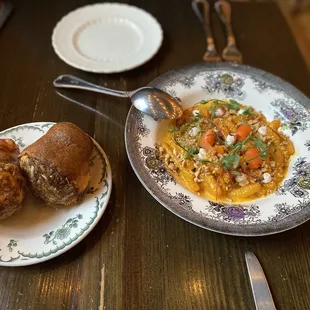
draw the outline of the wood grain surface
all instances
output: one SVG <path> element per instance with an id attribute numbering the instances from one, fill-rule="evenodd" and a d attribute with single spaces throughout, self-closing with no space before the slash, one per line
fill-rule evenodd
<path id="1" fill-rule="evenodd" d="M 0 309 L 18 310 L 99 309 L 182 309 L 238 309 L 255 309 L 247 275 L 244 257 L 245 251 L 253 251 L 261 262 L 267 277 L 278 309 L 310 309 L 310 245 L 309 222 L 290 231 L 273 236 L 254 238 L 233 237 L 214 233 L 194 226 L 175 216 L 155 201 L 140 184 L 129 164 L 124 147 L 124 125 L 130 102 L 123 99 L 69 91 L 65 93 L 98 110 L 97 114 L 63 99 L 55 93 L 52 82 L 59 74 L 69 73 L 117 89 L 128 90 L 143 86 L 159 75 L 173 68 L 200 62 L 205 48 L 203 32 L 198 21 L 192 11 L 188 0 L 133 0 L 127 2 L 145 9 L 155 16 L 162 25 L 165 35 L 163 45 L 157 55 L 146 64 L 132 71 L 113 75 L 99 75 L 86 73 L 70 67 L 60 60 L 53 51 L 51 44 L 52 29 L 60 18 L 71 10 L 90 2 L 81 0 L 49 1 L 34 0 L 30 1 L 14 0 L 15 11 L 0 33 L 0 130 L 19 124 L 35 121 L 69 121 L 75 123 L 98 141 L 110 158 L 113 172 L 113 192 L 107 211 L 92 233 L 78 245 L 66 253 L 50 261 L 29 267 L 11 268 L 0 267 Z M 272 3 L 233 3 L 233 21 L 239 47 L 243 54 L 245 63 L 271 72 L 289 81 L 310 96 L 309 77 L 306 67 L 288 27 L 277 6 Z M 218 49 L 223 49 L 226 40 L 218 17 L 213 12 L 212 21 Z"/>

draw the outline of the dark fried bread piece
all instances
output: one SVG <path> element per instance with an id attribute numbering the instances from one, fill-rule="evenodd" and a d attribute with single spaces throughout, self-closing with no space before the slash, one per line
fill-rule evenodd
<path id="1" fill-rule="evenodd" d="M 88 185 L 90 178 L 90 171 L 89 162 L 93 148 L 93 143 L 91 138 L 75 125 L 71 123 L 57 123 L 48 132 L 34 143 L 26 148 L 19 156 L 19 160 L 21 168 L 27 175 L 34 194 L 50 205 L 68 205 L 77 202 L 85 191 Z"/>
<path id="2" fill-rule="evenodd" d="M 24 189 L 25 185 L 25 180 L 22 175 L 21 171 L 18 165 L 17 157 L 19 153 L 19 149 L 13 140 L 9 139 L 0 139 L 0 220 L 8 218 L 21 208 L 21 205 L 25 197 L 25 193 Z"/>

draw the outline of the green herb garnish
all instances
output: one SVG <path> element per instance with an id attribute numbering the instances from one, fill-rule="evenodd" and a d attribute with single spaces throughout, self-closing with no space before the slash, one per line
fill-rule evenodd
<path id="1" fill-rule="evenodd" d="M 224 166 L 224 169 L 227 170 L 231 170 L 232 168 L 236 169 L 238 167 L 240 160 L 240 156 L 238 154 L 234 154 L 232 155 L 228 155 L 224 157 L 223 157 L 221 161 Z"/>
<path id="2" fill-rule="evenodd" d="M 185 132 L 190 125 L 190 123 L 187 123 L 183 124 L 180 128 L 180 132 L 183 133 Z"/>
<path id="3" fill-rule="evenodd" d="M 188 149 L 187 149 L 185 157 L 185 159 L 188 159 L 192 157 L 197 154 L 198 154 L 198 148 L 190 148 Z"/>
<path id="4" fill-rule="evenodd" d="M 213 104 L 210 108 L 211 116 L 211 120 L 213 120 L 215 116 L 216 108 L 216 104 Z"/>
<path id="5" fill-rule="evenodd" d="M 185 151 L 187 151 L 187 149 L 178 142 L 175 136 L 175 135 L 174 133 L 173 138 L 176 144 L 180 147 Z"/>
<path id="6" fill-rule="evenodd" d="M 198 161 L 205 163 L 215 163 L 209 160 L 206 160 L 197 158 Z"/>
<path id="7" fill-rule="evenodd" d="M 268 149 L 264 142 L 259 138 L 256 138 L 255 142 L 254 140 L 254 145 L 257 146 L 255 147 L 261 151 L 260 155 L 263 160 L 265 160 L 267 158 L 268 154 Z"/>
<path id="8" fill-rule="evenodd" d="M 242 115 L 257 115 L 257 113 L 256 112 L 251 109 L 253 108 L 248 107 L 245 109 L 244 110 L 241 114 Z"/>
<path id="9" fill-rule="evenodd" d="M 242 149 L 243 145 L 243 143 L 241 142 L 236 142 L 238 143 L 234 144 L 233 148 L 230 150 L 230 154 L 234 154 L 238 152 Z"/>
<path id="10" fill-rule="evenodd" d="M 169 128 L 168 131 L 169 133 L 173 133 L 179 130 L 178 129 L 176 126 L 173 126 Z"/>
<path id="11" fill-rule="evenodd" d="M 240 107 L 238 102 L 234 100 L 229 100 L 228 104 L 229 108 L 235 110 L 235 111 L 239 110 Z"/>
<path id="12" fill-rule="evenodd" d="M 243 112 L 242 114 L 245 115 L 252 115 L 253 114 L 253 110 L 252 112 L 251 108 L 246 108 Z"/>
<path id="13" fill-rule="evenodd" d="M 240 172 L 236 171 L 231 171 L 232 174 L 237 176 L 241 176 L 242 174 Z"/>

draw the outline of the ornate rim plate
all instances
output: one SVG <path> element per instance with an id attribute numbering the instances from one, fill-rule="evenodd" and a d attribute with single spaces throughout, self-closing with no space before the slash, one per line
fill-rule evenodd
<path id="1" fill-rule="evenodd" d="M 29 192 L 28 193 L 21 210 L 8 219 L 0 222 L 0 266 L 24 266 L 39 263 L 53 258 L 64 253 L 76 245 L 86 237 L 96 225 L 102 216 L 108 204 L 112 187 L 112 174 L 108 158 L 97 142 L 93 140 L 94 144 L 94 148 L 90 163 L 91 167 L 91 180 L 88 189 L 81 202 L 72 206 L 56 209 L 46 206 Z M 18 144 L 21 150 L 38 139 L 47 132 L 47 130 L 55 124 L 50 122 L 26 123 L 0 132 L 0 138 L 11 138 Z"/>
<path id="2" fill-rule="evenodd" d="M 162 44 L 163 36 L 163 32 L 161 27 L 157 20 L 149 13 L 139 8 L 125 4 L 109 3 L 88 5 L 77 9 L 64 16 L 58 23 L 54 29 L 52 36 L 52 45 L 57 55 L 66 63 L 76 68 L 86 71 L 100 73 L 111 73 L 120 72 L 132 69 L 143 64 L 152 58 L 157 52 Z"/>
<path id="3" fill-rule="evenodd" d="M 161 161 L 158 159 L 156 150 L 162 133 L 167 129 L 167 121 L 156 122 L 150 117 L 142 114 L 132 106 L 127 117 L 125 132 L 126 146 L 128 157 L 137 176 L 141 182 L 154 198 L 169 210 L 178 216 L 200 227 L 225 234 L 244 236 L 258 236 L 278 233 L 295 227 L 310 219 L 310 112 L 310 100 L 293 86 L 272 74 L 247 66 L 226 63 L 210 64 L 204 63 L 177 70 L 173 70 L 159 77 L 150 84 L 178 97 L 182 100 L 185 109 L 204 99 L 234 99 L 262 111 L 269 119 L 280 118 L 284 124 L 282 130 L 293 139 L 296 149 L 296 155 L 292 158 L 286 179 L 276 193 L 267 197 L 258 199 L 248 203 L 227 205 L 211 202 L 194 194 L 175 182 L 166 172 Z"/>

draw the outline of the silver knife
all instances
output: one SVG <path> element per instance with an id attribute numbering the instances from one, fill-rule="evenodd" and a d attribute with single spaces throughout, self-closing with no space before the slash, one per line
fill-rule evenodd
<path id="1" fill-rule="evenodd" d="M 247 268 L 250 280 L 252 291 L 256 308 L 256 310 L 276 310 L 276 309 L 270 290 L 268 283 L 263 270 L 256 256 L 251 252 L 246 252 L 245 257 Z"/>

